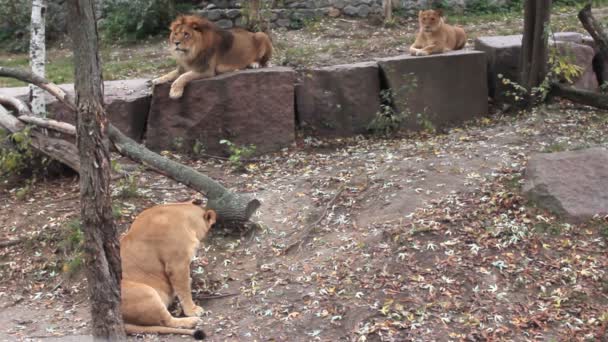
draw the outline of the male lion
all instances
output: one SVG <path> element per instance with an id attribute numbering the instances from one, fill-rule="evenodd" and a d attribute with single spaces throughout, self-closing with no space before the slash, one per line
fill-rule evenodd
<path id="1" fill-rule="evenodd" d="M 444 21 L 442 10 L 426 10 L 419 12 L 419 24 L 420 30 L 414 43 L 410 48 L 410 53 L 413 55 L 423 56 L 436 53 L 440 53 L 449 51 L 462 49 L 466 43 L 466 35 L 464 30 L 460 27 L 448 25 Z"/>
<path id="2" fill-rule="evenodd" d="M 192 80 L 211 77 L 222 73 L 244 69 L 248 67 L 257 68 L 261 66 L 267 66 L 272 54 L 272 44 L 270 38 L 263 32 L 254 33 L 238 28 L 223 30 L 208 20 L 194 15 L 179 16 L 171 25 L 171 32 L 169 40 L 172 53 L 178 64 L 177 69 L 152 81 L 154 85 L 173 81 L 170 91 L 170 97 L 176 99 L 182 97 L 185 86 Z"/>
<path id="3" fill-rule="evenodd" d="M 196 339 L 203 339 L 205 335 L 202 330 L 195 330 L 196 325 L 200 323 L 199 317 L 204 310 L 193 302 L 191 292 L 190 263 L 196 252 L 202 239 L 206 236 L 211 227 L 216 221 L 216 212 L 202 208 L 194 202 L 189 202 L 160 205 L 147 209 L 138 215 L 127 233 L 121 239 L 122 278 L 121 289 L 122 297 L 121 308 L 127 333 L 156 333 L 193 335 Z M 171 315 L 167 308 L 173 301 L 176 295 L 179 300 L 186 318 L 176 318 Z"/>

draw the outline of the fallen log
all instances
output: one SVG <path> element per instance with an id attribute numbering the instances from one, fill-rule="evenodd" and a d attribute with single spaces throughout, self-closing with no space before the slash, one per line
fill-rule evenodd
<path id="1" fill-rule="evenodd" d="M 239 227 L 246 224 L 261 204 L 258 200 L 248 195 L 233 193 L 212 179 L 185 165 L 178 163 L 149 150 L 126 136 L 110 123 L 107 128 L 107 134 L 119 153 L 197 191 L 203 193 L 208 199 L 208 207 L 217 211 L 218 215 L 218 224 L 227 227 Z M 42 78 L 33 75 L 27 71 L 4 67 L 0 67 L 0 77 L 10 77 L 36 85 L 47 91 L 72 110 L 76 110 L 76 106 L 62 89 Z M 51 129 L 55 129 L 60 126 L 64 133 L 75 131 L 74 126 L 66 123 L 43 119 L 37 120 L 29 120 L 30 123 Z M 16 124 L 24 124 L 9 114 L 12 119 L 6 120 Z M 0 125 L 4 125 L 0 120 Z"/>
<path id="2" fill-rule="evenodd" d="M 38 131 L 33 130 L 29 132 L 29 143 L 35 150 L 56 160 L 69 167 L 76 172 L 80 172 L 80 164 L 77 149 L 75 145 L 62 139 L 50 137 Z M 27 127 L 24 123 L 20 121 L 12 115 L 0 104 L 0 126 L 4 127 L 11 133 L 17 133 L 22 131 Z M 19 111 L 23 112 L 23 108 Z"/>
<path id="3" fill-rule="evenodd" d="M 608 109 L 608 96 L 600 93 L 579 89 L 577 89 L 557 83 L 552 83 L 551 86 L 550 96 L 556 97 L 560 97 L 581 104 L 591 106 L 603 109 Z"/>

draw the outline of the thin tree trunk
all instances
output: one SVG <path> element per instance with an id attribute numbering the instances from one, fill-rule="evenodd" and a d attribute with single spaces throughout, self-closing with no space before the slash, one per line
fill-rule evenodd
<path id="1" fill-rule="evenodd" d="M 520 82 L 522 86 L 529 90 L 539 85 L 545 79 L 547 72 L 548 48 L 548 31 L 551 6 L 552 0 L 526 0 L 524 8 L 524 30 L 522 42 L 521 58 L 520 63 L 521 77 Z"/>
<path id="2" fill-rule="evenodd" d="M 392 0 L 383 0 L 382 4 L 383 8 L 383 13 L 385 22 L 391 22 L 392 20 L 392 11 L 393 9 Z"/>
<path id="3" fill-rule="evenodd" d="M 45 23 L 47 4 L 47 0 L 32 0 L 30 43 L 29 56 L 30 54 L 30 68 L 34 74 L 41 77 L 45 77 L 45 62 L 46 58 L 45 35 Z M 29 94 L 32 111 L 36 116 L 45 116 L 46 110 L 46 105 L 44 95 L 44 91 L 38 87 L 30 84 L 29 87 Z"/>
<path id="4" fill-rule="evenodd" d="M 604 30 L 601 23 L 599 22 L 593 17 L 591 9 L 591 4 L 587 4 L 578 14 L 578 17 L 581 22 L 583 26 L 591 36 L 596 43 L 599 48 L 599 53 L 602 59 L 608 62 L 608 36 Z"/>
<path id="5" fill-rule="evenodd" d="M 81 217 L 85 238 L 85 248 L 86 269 L 91 305 L 92 331 L 94 338 L 101 340 L 125 340 L 125 334 L 120 306 L 120 298 L 121 266 L 117 233 L 112 214 L 110 183 L 110 161 L 108 148 L 104 143 L 108 121 L 103 105 L 103 83 L 98 52 L 98 36 L 95 17 L 95 5 L 93 0 L 68 0 L 68 16 L 71 18 L 70 33 L 73 44 L 75 71 L 75 85 L 77 113 L 77 143 L 80 160 L 80 189 Z"/>

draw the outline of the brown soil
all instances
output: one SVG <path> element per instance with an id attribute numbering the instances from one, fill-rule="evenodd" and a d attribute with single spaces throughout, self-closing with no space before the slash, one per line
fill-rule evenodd
<path id="1" fill-rule="evenodd" d="M 597 338 L 605 333 L 608 302 L 606 238 L 606 222 L 598 221 L 572 227 L 521 198 L 520 182 L 527 158 L 534 152 L 607 144 L 608 128 L 606 113 L 568 106 L 553 105 L 515 117 L 493 117 L 441 135 L 417 134 L 386 139 L 364 138 L 325 140 L 305 138 L 295 147 L 246 166 L 247 173 L 235 173 L 223 160 L 192 160 L 174 155 L 236 191 L 253 193 L 264 202 L 255 219 L 261 227 L 238 236 L 214 233 L 192 265 L 194 296 L 208 311 L 203 326 L 211 341 L 244 340 L 305 341 L 373 340 L 524 340 L 534 337 L 543 340 Z M 0 250 L 0 341 L 37 337 L 86 335 L 88 331 L 86 284 L 79 272 L 65 273 L 64 263 L 71 257 L 64 254 L 68 223 L 78 217 L 77 182 L 73 177 L 36 182 L 25 196 L 17 196 L 19 186 L 13 183 L 3 184 L 0 191 L 0 242 L 18 238 L 23 242 Z M 125 230 L 138 212 L 154 204 L 186 199 L 196 195 L 192 191 L 149 171 L 135 170 L 139 197 L 115 198 L 121 230 Z M 311 222 L 316 221 L 340 189 L 344 189 L 300 249 L 286 255 L 279 254 Z M 182 341 L 178 336 L 146 336 L 145 340 Z M 224 298 L 204 299 L 214 294 L 235 294 Z"/>

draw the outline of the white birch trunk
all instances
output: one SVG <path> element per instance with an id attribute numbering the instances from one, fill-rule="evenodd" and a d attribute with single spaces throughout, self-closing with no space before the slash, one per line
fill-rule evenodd
<path id="1" fill-rule="evenodd" d="M 47 5 L 47 0 L 32 0 L 31 25 L 30 50 L 30 66 L 33 73 L 38 76 L 45 77 L 45 62 L 46 58 L 45 37 L 45 20 Z M 33 113 L 38 116 L 45 116 L 46 110 L 46 105 L 44 97 L 44 91 L 36 86 L 30 85 L 29 88 L 30 100 Z"/>

